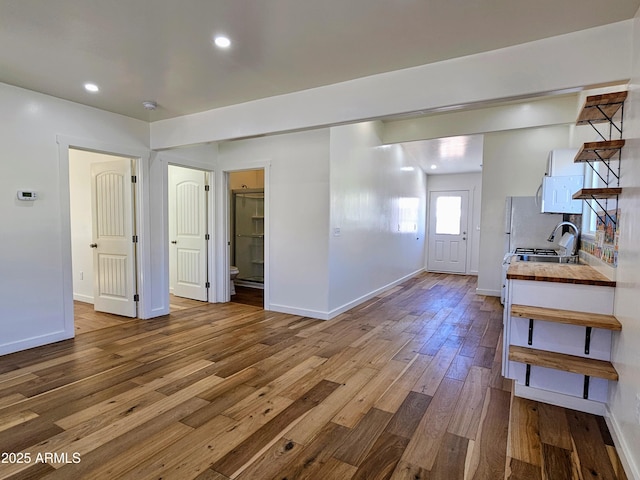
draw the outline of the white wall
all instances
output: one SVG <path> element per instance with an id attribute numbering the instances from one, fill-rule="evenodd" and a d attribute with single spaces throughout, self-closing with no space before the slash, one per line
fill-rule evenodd
<path id="1" fill-rule="evenodd" d="M 624 136 L 626 142 L 622 158 L 621 184 L 623 192 L 620 198 L 620 208 L 621 212 L 618 266 L 616 277 L 617 285 L 615 295 L 615 315 L 622 324 L 622 331 L 614 336 L 614 342 L 612 360 L 620 376 L 619 381 L 610 388 L 609 408 L 611 426 L 617 439 L 616 445 L 627 461 L 627 473 L 632 478 L 640 479 L 640 319 L 638 312 L 638 294 L 640 290 L 640 243 L 638 239 L 640 231 L 640 9 L 635 18 L 635 36 L 633 56 L 633 76 L 629 86 L 629 94 L 625 105 Z"/>
<path id="2" fill-rule="evenodd" d="M 71 227 L 73 292 L 74 300 L 90 303 L 94 303 L 94 285 L 93 250 L 88 246 L 93 242 L 92 227 L 92 204 L 91 165 L 95 163 L 114 161 L 130 162 L 130 160 L 103 154 L 85 151 L 70 149 L 69 154 L 69 178 Z"/>
<path id="3" fill-rule="evenodd" d="M 0 142 L 4 148 L 0 165 L 0 217 L 3 223 L 0 239 L 0 333 L 0 354 L 7 353 L 72 337 L 73 333 L 70 238 L 68 219 L 68 192 L 62 191 L 61 185 L 68 184 L 67 163 L 59 161 L 59 149 L 55 139 L 59 135 L 147 152 L 149 127 L 147 123 L 0 83 L 0 123 L 4 126 L 0 130 Z M 17 189 L 35 189 L 40 197 L 34 202 L 19 202 L 16 198 Z"/>
<path id="4" fill-rule="evenodd" d="M 151 144 L 155 149 L 252 136 L 269 133 L 332 125 L 417 111 L 436 111 L 462 105 L 467 105 L 504 98 L 515 98 L 628 80 L 630 73 L 632 20 L 626 21 L 492 51 L 376 75 L 336 84 L 220 108 L 187 116 L 155 122 L 151 126 Z M 598 69 L 593 66 L 593 58 L 598 58 Z"/>
<path id="5" fill-rule="evenodd" d="M 470 223 L 467 238 L 467 263 L 466 267 L 467 273 L 474 275 L 478 275 L 480 251 L 480 228 L 482 197 L 482 173 L 469 173 L 465 174 L 435 175 L 428 175 L 427 180 L 428 194 L 426 199 L 430 198 L 431 192 L 435 192 L 459 190 L 465 190 L 469 191 L 469 219 Z M 426 255 L 428 255 L 428 241 L 426 241 L 427 251 Z"/>
<path id="6" fill-rule="evenodd" d="M 331 215 L 330 228 L 323 231 L 323 237 L 330 241 L 329 306 L 332 315 L 336 314 L 375 292 L 423 269 L 426 177 L 415 161 L 407 155 L 401 147 L 382 145 L 381 135 L 382 125 L 378 122 L 366 122 L 358 124 L 331 128 L 331 170 L 330 175 Z M 399 232 L 400 202 L 408 198 L 415 199 L 417 209 L 415 213 L 416 230 Z M 401 167 L 414 167 L 414 171 L 402 171 Z"/>
<path id="7" fill-rule="evenodd" d="M 504 254 L 504 228 L 505 200 L 507 196 L 535 195 L 545 171 L 547 157 L 550 150 L 557 148 L 567 148 L 569 144 L 569 126 L 552 126 L 543 128 L 526 129 L 485 134 L 484 141 L 482 187 L 481 226 L 480 250 L 482 254 L 479 262 L 478 293 L 499 296 L 501 286 L 501 265 Z"/>
<path id="8" fill-rule="evenodd" d="M 229 189 L 252 188 L 264 188 L 264 170 L 251 170 L 232 172 L 229 176 Z"/>
<path id="9" fill-rule="evenodd" d="M 327 236 L 329 221 L 329 129 L 321 129 L 312 131 L 230 142 L 219 143 L 219 172 L 243 169 L 254 169 L 264 164 L 268 164 L 268 171 L 265 177 L 266 232 L 269 238 L 265 242 L 265 267 L 269 277 L 265 279 L 265 292 L 269 295 L 267 309 L 323 318 L 328 310 L 328 242 Z"/>
<path id="10" fill-rule="evenodd" d="M 481 108 L 443 113 L 436 115 L 407 119 L 398 119 L 385 122 L 384 143 L 396 143 L 463 135 L 483 134 L 483 133 L 531 128 L 562 124 L 574 124 L 577 113 L 576 93 L 537 98 L 532 98 L 528 100 Z"/>

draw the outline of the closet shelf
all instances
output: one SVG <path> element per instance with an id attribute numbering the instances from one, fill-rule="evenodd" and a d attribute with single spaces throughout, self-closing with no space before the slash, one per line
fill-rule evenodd
<path id="1" fill-rule="evenodd" d="M 589 142 L 585 143 L 576 156 L 574 160 L 574 163 L 594 161 L 601 161 L 611 159 L 614 155 L 618 154 L 625 144 L 625 140 L 609 140 L 607 141 Z"/>
<path id="2" fill-rule="evenodd" d="M 581 199 L 585 200 L 598 199 L 604 199 L 615 198 L 622 193 L 622 187 L 613 187 L 611 188 L 584 188 L 575 193 L 572 197 L 574 199 Z"/>
<path id="3" fill-rule="evenodd" d="M 598 95 L 588 96 L 582 110 L 579 115 L 576 124 L 580 125 L 610 122 L 613 117 L 623 105 L 628 93 L 627 91 Z"/>

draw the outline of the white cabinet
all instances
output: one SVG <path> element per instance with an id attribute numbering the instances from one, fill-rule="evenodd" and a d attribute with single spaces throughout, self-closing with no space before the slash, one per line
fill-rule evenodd
<path id="1" fill-rule="evenodd" d="M 589 326 L 592 318 L 595 326 L 602 322 L 602 317 L 611 316 L 614 304 L 614 288 L 604 286 L 509 279 L 504 315 L 504 332 L 503 375 L 515 380 L 515 395 L 600 415 L 604 414 L 608 394 L 609 380 L 592 374 L 567 372 L 562 362 L 554 364 L 552 368 L 544 366 L 547 353 L 568 355 L 573 359 L 601 362 L 610 366 L 612 331 L 609 327 L 599 328 Z M 529 363 L 512 360 L 515 350 L 530 352 L 543 358 L 539 364 L 535 359 Z M 528 316 L 522 312 L 540 310 Z M 617 321 L 612 319 L 615 330 Z"/>

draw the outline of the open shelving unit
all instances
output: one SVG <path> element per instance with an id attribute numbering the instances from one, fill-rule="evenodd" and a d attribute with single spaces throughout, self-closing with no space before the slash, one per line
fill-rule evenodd
<path id="1" fill-rule="evenodd" d="M 589 201 L 587 204 L 604 224 L 607 218 L 615 225 L 618 217 L 618 198 L 622 191 L 620 187 L 620 168 L 621 152 L 626 142 L 623 138 L 623 125 L 624 103 L 627 97 L 627 91 L 588 96 L 576 122 L 577 125 L 590 125 L 602 139 L 602 141 L 584 143 L 573 162 L 583 162 L 590 166 L 594 174 L 598 176 L 605 186 L 601 188 L 583 188 L 573 195 L 573 199 L 593 200 L 602 211 L 601 214 Z M 612 216 L 609 209 L 609 200 L 615 200 L 616 215 Z M 602 173 L 595 167 L 597 161 L 606 168 Z M 604 129 L 600 127 L 603 124 L 607 125 Z M 613 136 L 620 136 L 615 140 Z M 617 162 L 614 167 L 612 162 Z"/>
<path id="2" fill-rule="evenodd" d="M 592 125 L 602 123 L 611 123 L 615 115 L 622 107 L 627 97 L 628 91 L 622 91 L 607 94 L 588 96 L 577 120 L 577 125 Z"/>

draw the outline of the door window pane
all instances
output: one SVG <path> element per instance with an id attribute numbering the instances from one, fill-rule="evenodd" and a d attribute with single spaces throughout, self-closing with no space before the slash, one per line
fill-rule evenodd
<path id="1" fill-rule="evenodd" d="M 439 196 L 436 201 L 436 234 L 460 235 L 462 197 L 458 196 Z"/>

